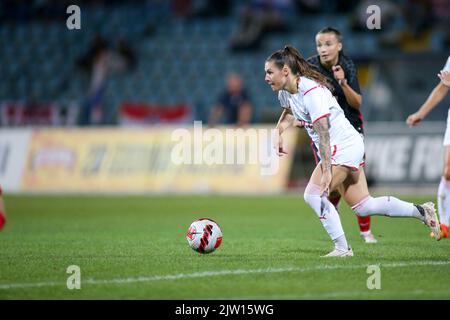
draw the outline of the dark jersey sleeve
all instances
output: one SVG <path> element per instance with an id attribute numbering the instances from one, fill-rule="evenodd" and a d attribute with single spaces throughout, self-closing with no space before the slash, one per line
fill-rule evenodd
<path id="1" fill-rule="evenodd" d="M 358 79 L 357 70 L 352 60 L 348 58 L 347 58 L 343 67 L 344 69 L 345 76 L 347 80 L 349 85 L 353 90 L 359 94 L 361 94 L 361 92 Z"/>
<path id="2" fill-rule="evenodd" d="M 358 78 L 357 70 L 355 65 L 353 61 L 347 56 L 342 54 L 340 58 L 341 66 L 344 70 L 345 76 L 347 80 L 348 84 L 356 93 L 361 94 Z M 364 129 L 363 118 L 361 113 L 359 109 L 355 109 L 351 107 L 348 103 L 342 90 L 340 89 L 342 93 L 340 99 L 343 101 L 339 103 L 343 108 L 344 112 L 347 118 L 354 127 L 359 133 L 364 133 Z"/>

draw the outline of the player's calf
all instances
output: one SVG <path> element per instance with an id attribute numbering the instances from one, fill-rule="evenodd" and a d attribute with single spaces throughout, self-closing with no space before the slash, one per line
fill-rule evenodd
<path id="1" fill-rule="evenodd" d="M 392 217 L 412 217 L 420 220 L 428 226 L 434 233 L 439 235 L 436 239 L 439 240 L 440 236 L 439 222 L 433 202 L 429 202 L 419 205 L 406 202 L 391 196 L 386 196 L 375 198 L 369 196 L 364 199 L 351 208 L 360 216 L 381 215 Z"/>
<path id="2" fill-rule="evenodd" d="M 315 212 L 319 218 L 323 226 L 335 244 L 335 248 L 337 255 L 343 252 L 344 256 L 350 256 L 349 252 L 347 252 L 349 248 L 339 216 L 333 205 L 326 196 L 321 196 L 320 191 L 320 186 L 310 183 L 309 183 L 305 190 L 304 197 L 305 201 Z M 351 252 L 351 256 L 353 256 L 353 252 Z M 334 254 L 330 256 L 335 256 Z"/>

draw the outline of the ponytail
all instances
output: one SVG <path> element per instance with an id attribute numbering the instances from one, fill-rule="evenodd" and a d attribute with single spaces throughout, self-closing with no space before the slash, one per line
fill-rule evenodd
<path id="1" fill-rule="evenodd" d="M 316 71 L 314 66 L 306 61 L 301 55 L 299 51 L 294 47 L 290 45 L 286 45 L 283 50 L 279 50 L 272 54 L 266 61 L 273 61 L 277 67 L 282 68 L 286 65 L 290 68 L 293 74 L 306 77 L 315 81 L 320 84 L 325 85 L 328 89 L 333 90 L 332 86 L 329 82 L 326 76 L 322 75 L 320 72 Z"/>

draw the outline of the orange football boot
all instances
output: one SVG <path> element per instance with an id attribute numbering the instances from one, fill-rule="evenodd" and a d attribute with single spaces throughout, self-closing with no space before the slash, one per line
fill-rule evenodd
<path id="1" fill-rule="evenodd" d="M 449 236 L 449 228 L 448 226 L 444 224 L 440 224 L 440 231 L 441 239 L 444 238 L 448 238 Z M 435 236 L 433 232 L 432 231 L 430 235 L 433 239 Z"/>

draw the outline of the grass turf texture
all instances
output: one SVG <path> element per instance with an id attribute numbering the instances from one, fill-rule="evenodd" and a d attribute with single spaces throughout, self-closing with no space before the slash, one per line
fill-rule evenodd
<path id="1" fill-rule="evenodd" d="M 380 217 L 372 217 L 372 228 L 379 241 L 376 245 L 364 244 L 360 238 L 356 219 L 346 205 L 341 206 L 341 216 L 347 237 L 355 252 L 355 257 L 326 259 L 319 257 L 332 249 L 333 245 L 317 217 L 298 194 L 262 197 L 210 196 L 142 196 L 98 197 L 7 196 L 8 223 L 0 235 L 0 299 L 435 299 L 450 299 L 450 243 L 447 239 L 437 242 L 429 238 L 429 230 L 417 220 Z M 210 217 L 220 224 L 225 237 L 218 251 L 208 255 L 200 255 L 188 247 L 185 235 L 191 221 L 201 217 Z M 367 285 L 367 265 L 380 264 L 381 276 L 381 290 L 368 290 Z M 78 265 L 81 269 L 81 290 L 67 290 L 68 265 Z M 406 200 L 422 203 L 430 198 L 410 198 Z"/>

